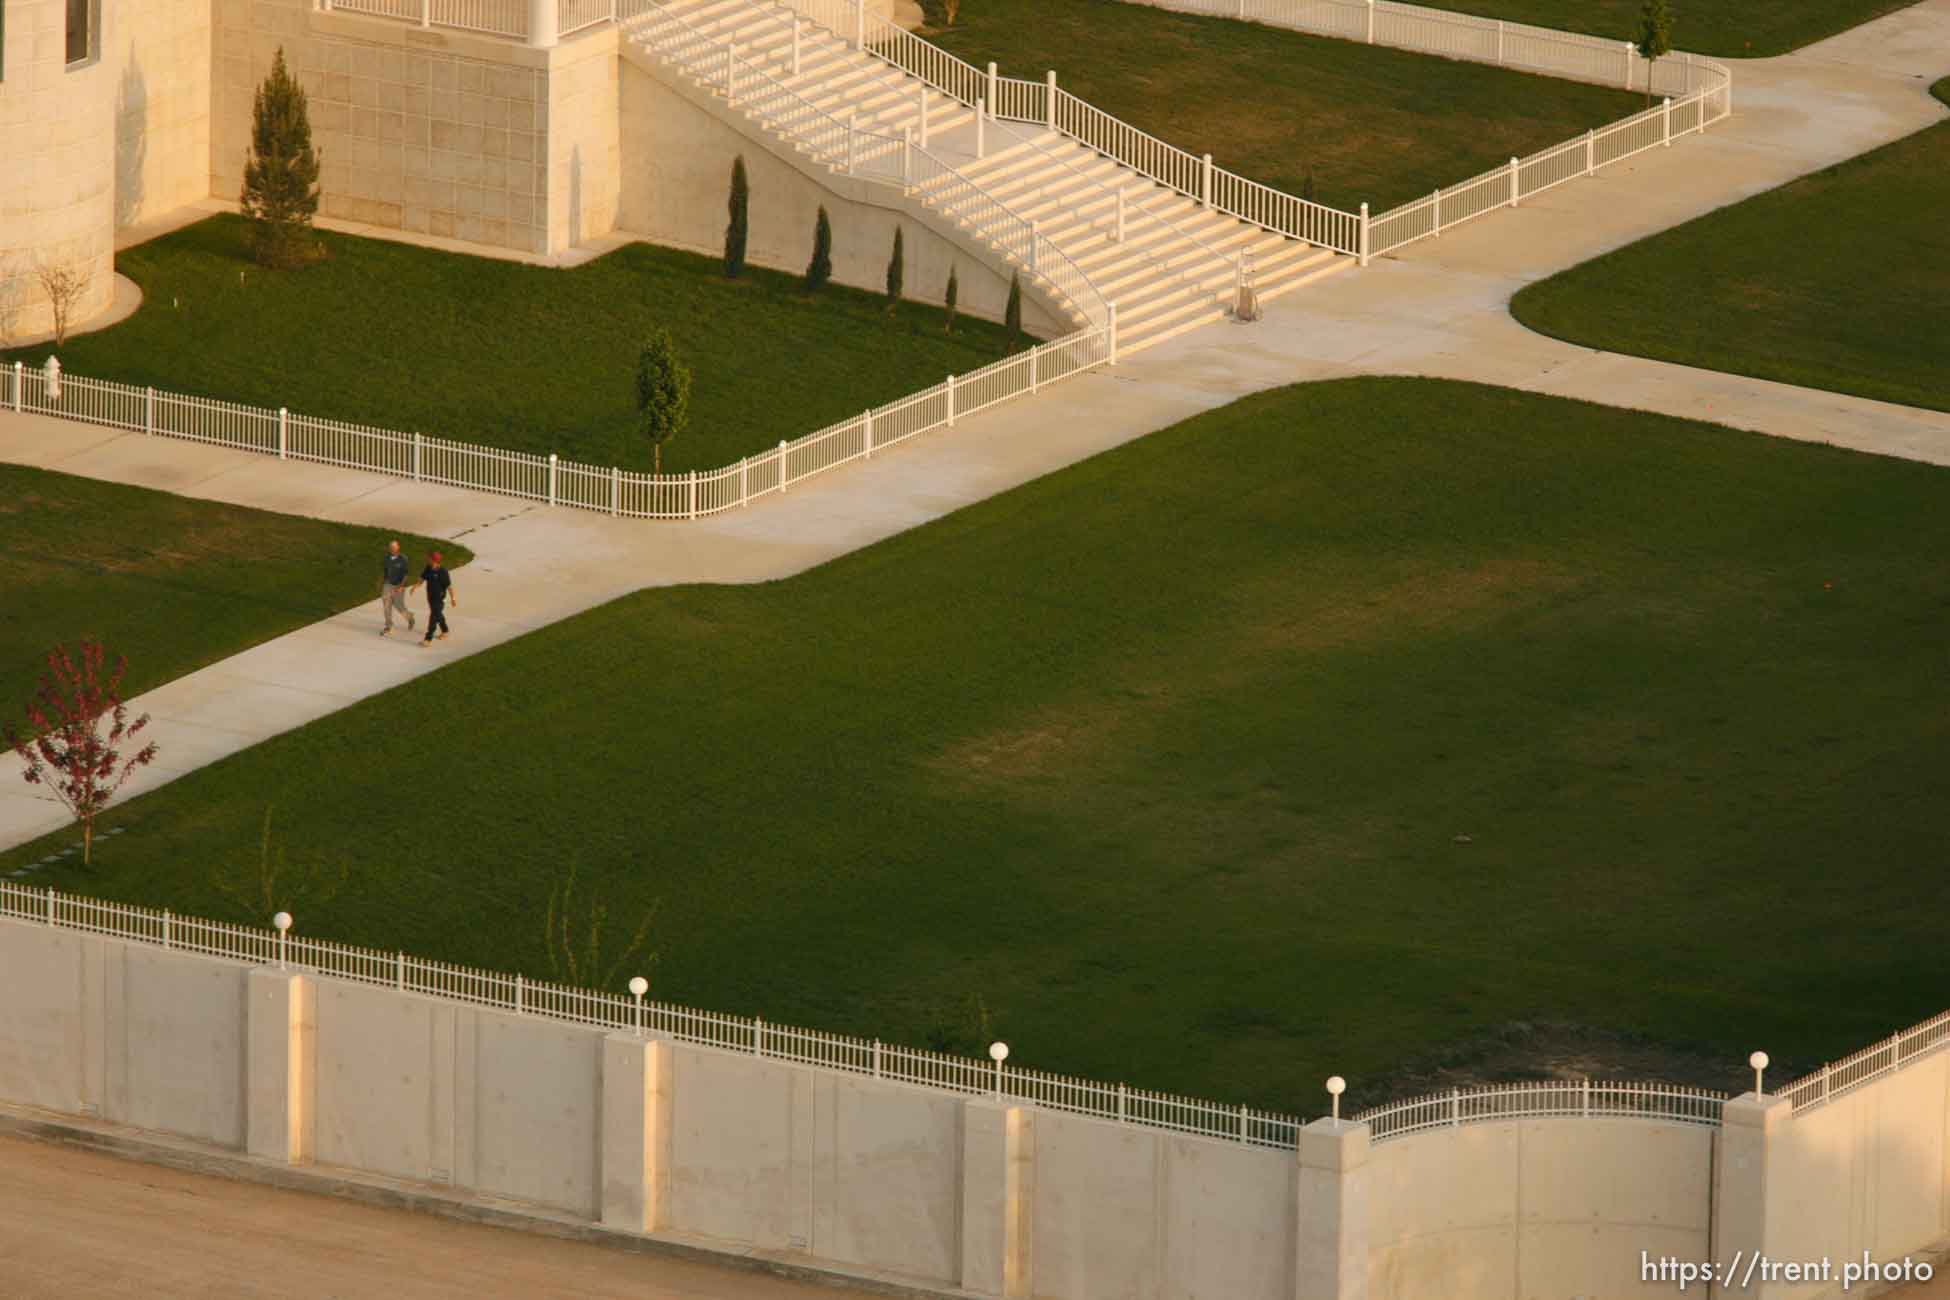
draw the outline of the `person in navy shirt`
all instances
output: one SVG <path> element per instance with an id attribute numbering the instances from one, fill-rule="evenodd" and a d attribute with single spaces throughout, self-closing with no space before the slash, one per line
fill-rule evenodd
<path id="1" fill-rule="evenodd" d="M 441 551 L 433 551 L 415 586 L 425 585 L 429 612 L 429 623 L 426 635 L 421 643 L 422 649 L 430 644 L 437 632 L 440 639 L 445 639 L 450 631 L 444 612 L 445 603 L 451 598 L 457 608 L 458 602 L 449 573 L 443 566 Z"/>

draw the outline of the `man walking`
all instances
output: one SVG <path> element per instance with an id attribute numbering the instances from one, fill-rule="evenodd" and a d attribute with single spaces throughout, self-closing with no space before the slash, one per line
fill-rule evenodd
<path id="1" fill-rule="evenodd" d="M 404 617 L 409 631 L 416 627 L 415 617 L 405 604 L 405 596 L 409 562 L 396 539 L 389 543 L 388 551 L 382 563 L 382 611 L 385 618 L 381 636 L 391 635 L 393 628 L 395 610 Z"/>
<path id="2" fill-rule="evenodd" d="M 442 553 L 434 550 L 416 585 L 425 584 L 429 611 L 429 629 L 421 643 L 422 649 L 429 645 L 437 633 L 440 639 L 445 639 L 450 633 L 444 613 L 445 602 L 451 597 L 457 607 L 457 594 L 453 594 L 451 577 L 442 564 Z"/>

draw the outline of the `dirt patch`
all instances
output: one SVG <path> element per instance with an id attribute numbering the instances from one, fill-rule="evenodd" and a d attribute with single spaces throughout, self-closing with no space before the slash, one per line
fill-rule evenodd
<path id="1" fill-rule="evenodd" d="M 1570 1023 L 1526 1021 L 1512 1022 L 1445 1047 L 1415 1061 L 1373 1073 L 1384 1085 L 1372 1094 L 1365 1089 L 1360 1100 L 1363 1109 L 1434 1092 L 1512 1082 L 1587 1079 L 1602 1081 L 1663 1082 L 1735 1093 L 1752 1088 L 1752 1079 L 1739 1055 Z M 1769 1071 L 1770 1081 L 1798 1079 L 1810 1067 L 1795 1061 L 1775 1060 Z"/>

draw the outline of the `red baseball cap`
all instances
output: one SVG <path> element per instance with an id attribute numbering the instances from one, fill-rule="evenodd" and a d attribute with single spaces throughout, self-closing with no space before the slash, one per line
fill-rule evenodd
<path id="1" fill-rule="evenodd" d="M 438 551 L 433 551 L 430 557 L 433 563 L 440 563 L 442 559 L 442 554 Z"/>

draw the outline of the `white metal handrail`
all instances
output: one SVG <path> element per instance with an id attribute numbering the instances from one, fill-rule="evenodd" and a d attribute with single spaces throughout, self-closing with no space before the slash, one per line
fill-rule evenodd
<path id="1" fill-rule="evenodd" d="M 658 1035 L 701 1046 L 968 1095 L 975 1095 L 1247 1145 L 1293 1150 L 1302 1121 L 1293 1116 L 1138 1089 L 855 1037 L 545 982 L 347 944 L 0 882 L 0 919 L 98 934 L 124 941 L 290 970 L 601 1029 Z"/>
<path id="2" fill-rule="evenodd" d="M 1478 1123 L 1537 1117 L 1637 1118 L 1717 1126 L 1727 1095 L 1716 1091 L 1656 1083 L 1627 1083 L 1576 1080 L 1531 1082 L 1464 1088 L 1408 1099 L 1356 1113 L 1354 1121 L 1369 1124 L 1372 1142 L 1378 1143 L 1419 1132 Z"/>
<path id="3" fill-rule="evenodd" d="M 1795 1115 L 1826 1103 L 1872 1081 L 1884 1077 L 1950 1045 L 1950 1011 L 1946 1011 L 1822 1068 L 1784 1087 L 1777 1095 L 1789 1098 Z"/>

